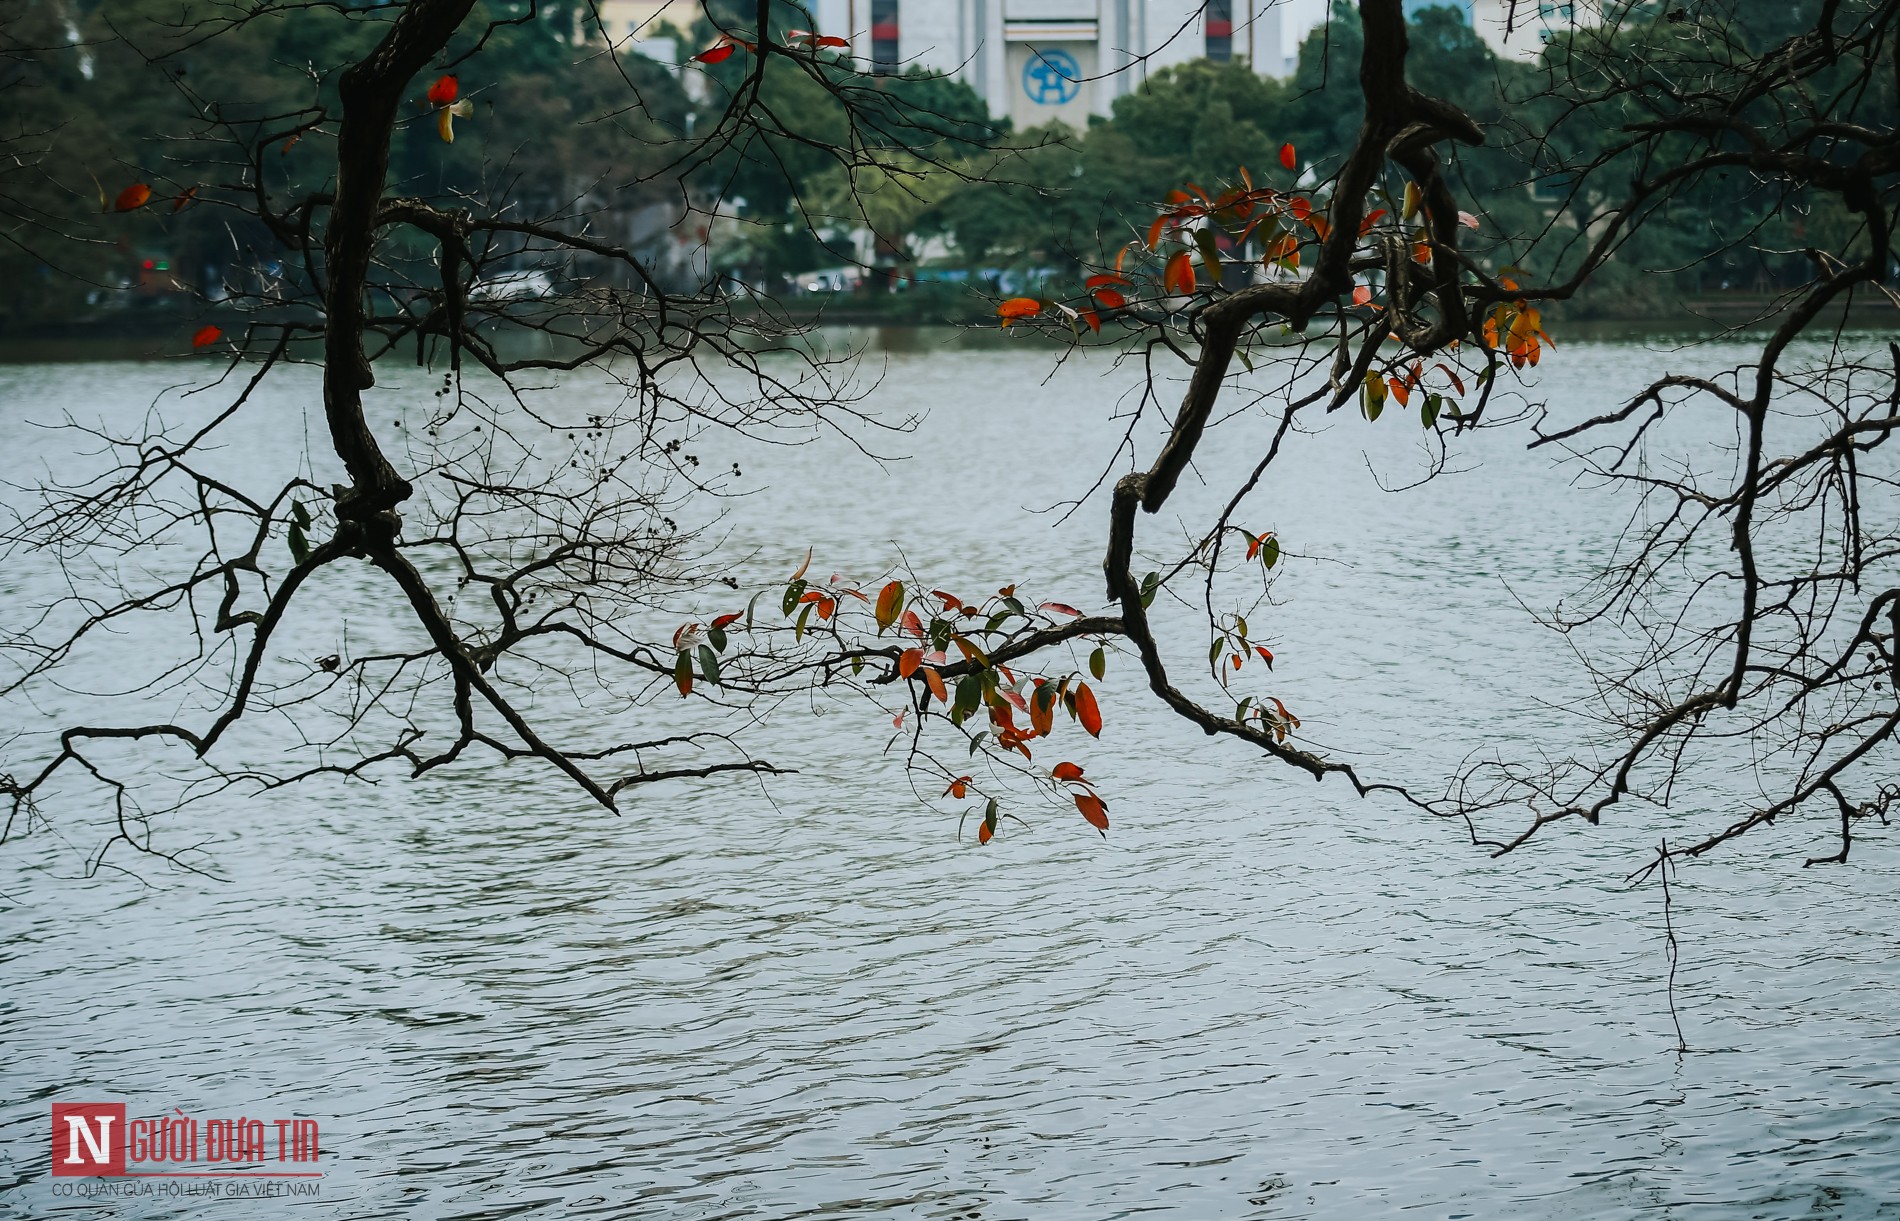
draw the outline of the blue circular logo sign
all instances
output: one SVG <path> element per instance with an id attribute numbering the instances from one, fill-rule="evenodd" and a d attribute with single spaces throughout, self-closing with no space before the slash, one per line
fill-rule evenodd
<path id="1" fill-rule="evenodd" d="M 1023 72 L 1023 87 L 1029 98 L 1040 105 L 1062 105 L 1074 100 L 1080 93 L 1082 74 L 1078 61 L 1069 53 L 1060 48 L 1033 49 Z"/>

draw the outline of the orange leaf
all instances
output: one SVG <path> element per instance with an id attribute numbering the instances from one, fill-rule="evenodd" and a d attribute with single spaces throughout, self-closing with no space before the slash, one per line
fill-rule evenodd
<path id="1" fill-rule="evenodd" d="M 1264 661 L 1270 670 L 1273 666 L 1274 656 L 1269 650 L 1262 646 L 1254 645 L 1254 650 Z"/>
<path id="2" fill-rule="evenodd" d="M 1407 383 L 1399 378 L 1394 377 L 1388 379 L 1388 385 L 1392 396 L 1402 406 L 1408 405 L 1409 397 L 1409 387 Z"/>
<path id="3" fill-rule="evenodd" d="M 1164 287 L 1171 293 L 1178 295 L 1187 295 L 1195 292 L 1196 282 L 1195 274 L 1189 252 L 1181 251 L 1172 256 L 1166 266 L 1164 276 Z"/>
<path id="4" fill-rule="evenodd" d="M 875 606 L 875 617 L 880 633 L 888 628 L 897 619 L 903 596 L 904 589 L 901 582 L 891 580 L 881 591 Z"/>
<path id="5" fill-rule="evenodd" d="M 1094 291 L 1093 296 L 1104 308 L 1113 309 L 1123 308 L 1127 303 L 1127 298 L 1118 290 L 1111 288 L 1101 288 Z"/>
<path id="6" fill-rule="evenodd" d="M 1099 737 L 1102 726 L 1102 720 L 1098 705 L 1093 693 L 1087 684 L 1083 683 L 1076 688 L 1076 708 L 1078 717 L 1084 729 L 1093 737 Z"/>
<path id="7" fill-rule="evenodd" d="M 734 53 L 735 48 L 730 42 L 721 41 L 691 57 L 696 61 L 706 64 L 717 64 L 727 59 Z"/>
<path id="8" fill-rule="evenodd" d="M 987 844 L 993 836 L 993 832 L 989 822 L 986 820 L 979 825 L 978 834 L 979 844 Z"/>
<path id="9" fill-rule="evenodd" d="M 927 687 L 940 703 L 946 704 L 950 703 L 947 687 L 938 671 L 930 667 L 923 667 L 922 671 Z"/>
<path id="10" fill-rule="evenodd" d="M 430 103 L 438 106 L 447 105 L 456 101 L 459 93 L 459 84 L 457 76 L 453 74 L 445 74 L 433 82 L 427 91 L 427 98 Z"/>
<path id="11" fill-rule="evenodd" d="M 1354 288 L 1352 295 L 1352 302 L 1354 306 L 1364 306 L 1370 303 L 1372 296 L 1371 290 L 1368 286 L 1362 285 Z"/>
<path id="12" fill-rule="evenodd" d="M 1304 221 L 1312 214 L 1312 207 L 1310 201 L 1304 197 L 1294 197 L 1289 204 L 1289 212 L 1296 221 Z"/>
<path id="13" fill-rule="evenodd" d="M 1165 227 L 1169 219 L 1169 214 L 1164 213 L 1156 217 L 1147 231 L 1146 244 L 1150 250 L 1156 249 L 1160 241 Z"/>
<path id="14" fill-rule="evenodd" d="M 1054 710 L 1057 699 L 1057 689 L 1053 683 L 1039 682 L 1029 701 L 1030 705 L 1029 713 L 1032 727 L 1038 735 L 1048 736 L 1052 731 Z"/>
<path id="15" fill-rule="evenodd" d="M 1359 229 L 1361 235 L 1367 233 L 1376 223 L 1379 219 L 1385 215 L 1387 210 L 1383 208 L 1379 208 L 1368 214 L 1363 220 Z"/>
<path id="16" fill-rule="evenodd" d="M 1414 243 L 1412 257 L 1414 261 L 1422 265 L 1431 263 L 1432 249 L 1430 243 L 1426 241 L 1419 241 Z"/>
<path id="17" fill-rule="evenodd" d="M 195 332 L 192 338 L 192 345 L 194 349 L 204 348 L 216 342 L 223 334 L 220 328 L 214 325 L 206 325 Z"/>
<path id="18" fill-rule="evenodd" d="M 898 672 L 901 677 L 908 679 L 914 674 L 922 663 L 923 651 L 919 648 L 903 650 L 898 659 Z"/>
<path id="19" fill-rule="evenodd" d="M 1085 282 L 1085 288 L 1091 291 L 1106 285 L 1121 284 L 1128 284 L 1127 279 L 1118 273 L 1098 273 L 1087 278 Z"/>
<path id="20" fill-rule="evenodd" d="M 1058 781 L 1081 781 L 1083 777 L 1083 767 L 1072 762 L 1063 762 L 1056 765 L 1052 773 L 1054 779 Z"/>
<path id="21" fill-rule="evenodd" d="M 790 581 L 796 581 L 803 577 L 809 568 L 813 555 L 812 549 L 808 547 L 807 555 L 804 560 L 795 572 L 790 577 Z"/>
<path id="22" fill-rule="evenodd" d="M 1297 160 L 1295 146 L 1289 142 L 1282 145 L 1279 155 L 1280 162 L 1285 169 L 1292 170 L 1296 168 Z"/>
<path id="23" fill-rule="evenodd" d="M 943 795 L 963 799 L 967 793 L 967 788 L 973 778 L 967 774 L 953 780 Z"/>
<path id="24" fill-rule="evenodd" d="M 1088 823 L 1104 834 L 1109 826 L 1105 803 L 1093 793 L 1082 792 L 1073 794 L 1074 801 L 1078 809 Z"/>
<path id="25" fill-rule="evenodd" d="M 146 183 L 136 183 L 127 187 L 119 193 L 114 202 L 113 209 L 118 212 L 128 212 L 143 206 L 151 199 L 151 189 Z"/>
<path id="26" fill-rule="evenodd" d="M 200 187 L 194 186 L 179 194 L 173 201 L 172 211 L 178 212 L 190 204 L 195 199 Z"/>
<path id="27" fill-rule="evenodd" d="M 1024 297 L 1017 297 L 1002 302 L 997 308 L 997 313 L 1002 320 L 1002 325 L 1007 328 L 1012 322 L 1038 315 L 1042 309 L 1041 303 L 1035 299 Z"/>

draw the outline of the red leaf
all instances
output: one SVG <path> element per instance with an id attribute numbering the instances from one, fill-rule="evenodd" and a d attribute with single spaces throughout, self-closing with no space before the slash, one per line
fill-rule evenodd
<path id="1" fill-rule="evenodd" d="M 1282 145 L 1279 155 L 1280 162 L 1285 169 L 1292 170 L 1296 168 L 1297 160 L 1295 146 L 1289 142 Z"/>
<path id="2" fill-rule="evenodd" d="M 1274 656 L 1266 647 L 1255 645 L 1254 650 L 1265 662 L 1270 669 L 1273 667 Z"/>
<path id="3" fill-rule="evenodd" d="M 1085 282 L 1085 288 L 1091 291 L 1108 285 L 1119 284 L 1127 285 L 1129 281 L 1123 276 L 1118 273 L 1098 273 L 1087 278 Z"/>
<path id="4" fill-rule="evenodd" d="M 1289 212 L 1296 221 L 1304 221 L 1312 214 L 1312 207 L 1310 201 L 1304 197 L 1294 197 L 1289 203 Z"/>
<path id="5" fill-rule="evenodd" d="M 1164 275 L 1164 286 L 1169 293 L 1177 295 L 1189 295 L 1195 291 L 1196 283 L 1195 274 L 1189 253 L 1184 250 L 1175 254 L 1167 263 Z"/>
<path id="6" fill-rule="evenodd" d="M 184 191 L 173 200 L 172 211 L 178 212 L 190 204 L 195 199 L 200 187 L 194 186 Z"/>
<path id="7" fill-rule="evenodd" d="M 1055 602 L 1043 602 L 1038 609 L 1045 611 L 1051 611 L 1075 617 L 1080 617 L 1081 611 L 1066 604 Z"/>
<path id="8" fill-rule="evenodd" d="M 714 629 L 722 629 L 743 617 L 743 612 L 734 612 L 719 616 L 712 621 L 710 626 Z"/>
<path id="9" fill-rule="evenodd" d="M 1362 235 L 1369 231 L 1382 216 L 1386 215 L 1387 209 L 1379 208 L 1368 214 L 1361 223 L 1359 231 Z"/>
<path id="10" fill-rule="evenodd" d="M 428 101 L 435 105 L 446 105 L 455 102 L 459 94 L 459 84 L 457 76 L 453 74 L 445 74 L 432 83 L 427 92 Z"/>
<path id="11" fill-rule="evenodd" d="M 906 610 L 899 621 L 899 630 L 918 638 L 924 638 L 925 632 L 922 623 L 913 610 Z"/>
<path id="12" fill-rule="evenodd" d="M 735 48 L 731 43 L 722 41 L 693 56 L 693 60 L 706 64 L 717 64 L 729 58 L 734 52 Z"/>
<path id="13" fill-rule="evenodd" d="M 220 328 L 214 325 L 206 325 L 195 332 L 192 338 L 192 345 L 194 349 L 200 349 L 215 343 L 223 334 Z"/>
<path id="14" fill-rule="evenodd" d="M 146 183 L 135 183 L 122 190 L 115 199 L 113 207 L 116 212 L 125 212 L 134 210 L 145 205 L 151 197 L 151 189 Z"/>
<path id="15" fill-rule="evenodd" d="M 1099 737 L 1102 726 L 1102 720 L 1098 705 L 1093 693 L 1087 684 L 1083 683 L 1078 686 L 1075 693 L 1077 715 L 1084 729 L 1093 737 Z"/>
<path id="16" fill-rule="evenodd" d="M 1360 285 L 1353 290 L 1352 297 L 1353 306 L 1364 306 L 1370 303 L 1372 296 L 1371 290 L 1368 286 Z"/>
<path id="17" fill-rule="evenodd" d="M 1084 310 L 1079 312 L 1078 316 L 1094 333 L 1099 334 L 1101 330 L 1101 317 L 1095 310 Z"/>
<path id="18" fill-rule="evenodd" d="M 1112 309 L 1124 308 L 1128 302 L 1126 296 L 1118 290 L 1111 288 L 1100 288 L 1093 293 L 1094 299 L 1105 308 Z"/>
<path id="19" fill-rule="evenodd" d="M 1083 777 L 1083 767 L 1072 762 L 1063 762 L 1056 765 L 1052 773 L 1054 779 L 1058 781 L 1081 781 Z"/>
<path id="20" fill-rule="evenodd" d="M 1457 214 L 1459 223 L 1470 229 L 1475 231 L 1479 229 L 1479 219 L 1474 215 L 1468 212 L 1461 211 Z"/>
<path id="21" fill-rule="evenodd" d="M 1085 792 L 1073 794 L 1073 798 L 1078 809 L 1089 824 L 1104 834 L 1109 826 L 1105 803 L 1095 794 Z"/>
<path id="22" fill-rule="evenodd" d="M 823 48 L 847 48 L 850 44 L 846 38 L 833 35 L 819 36 L 816 42 L 817 46 Z"/>
<path id="23" fill-rule="evenodd" d="M 675 683 L 682 697 L 689 696 L 693 688 L 693 676 L 689 654 L 682 651 L 678 657 L 674 673 Z"/>

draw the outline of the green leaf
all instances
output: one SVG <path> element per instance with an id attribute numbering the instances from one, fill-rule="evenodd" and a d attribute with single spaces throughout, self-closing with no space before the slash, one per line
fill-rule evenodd
<path id="1" fill-rule="evenodd" d="M 728 638 L 725 629 L 714 627 L 709 629 L 707 634 L 709 642 L 716 651 L 723 652 L 727 648 Z"/>
<path id="2" fill-rule="evenodd" d="M 959 680 L 956 688 L 951 713 L 952 724 L 959 724 L 982 705 L 982 682 L 975 674 L 967 674 Z"/>
<path id="3" fill-rule="evenodd" d="M 983 730 L 972 736 L 969 746 L 969 753 L 972 757 L 977 752 L 983 742 L 989 735 L 989 731 Z"/>
<path id="4" fill-rule="evenodd" d="M 799 601 L 806 589 L 806 583 L 802 578 L 788 583 L 782 602 L 782 612 L 788 617 L 792 615 L 799 604 Z"/>
<path id="5" fill-rule="evenodd" d="M 929 634 L 934 650 L 941 652 L 947 651 L 954 628 L 950 621 L 943 619 L 933 619 L 930 623 Z"/>
<path id="6" fill-rule="evenodd" d="M 300 565 L 306 561 L 310 553 L 311 549 L 303 527 L 293 522 L 289 530 L 288 544 L 295 563 Z"/>
<path id="7" fill-rule="evenodd" d="M 1421 418 L 1423 426 L 1428 429 L 1433 428 L 1439 416 L 1443 403 L 1442 397 L 1435 392 L 1427 396 L 1425 401 L 1421 408 Z"/>
<path id="8" fill-rule="evenodd" d="M 795 640 L 801 640 L 806 629 L 809 617 L 815 603 L 806 603 L 800 611 L 795 622 Z"/>
<path id="9" fill-rule="evenodd" d="M 1388 392 L 1384 379 L 1376 370 L 1367 370 L 1361 392 L 1362 414 L 1370 421 L 1376 421 L 1382 412 Z"/>
<path id="10" fill-rule="evenodd" d="M 705 678 L 718 685 L 722 685 L 719 663 L 716 653 L 708 645 L 702 644 L 698 650 L 698 655 L 701 671 Z"/>
<path id="11" fill-rule="evenodd" d="M 851 669 L 854 677 L 862 673 L 864 663 L 862 656 L 853 656 L 851 663 Z"/>
<path id="12" fill-rule="evenodd" d="M 1091 654 L 1089 660 L 1090 673 L 1099 681 L 1105 677 L 1106 658 L 1105 649 L 1098 647 Z"/>
<path id="13" fill-rule="evenodd" d="M 1214 234 L 1210 226 L 1196 231 L 1195 240 L 1210 280 L 1214 286 L 1218 286 L 1222 278 L 1222 267 Z"/>
<path id="14" fill-rule="evenodd" d="M 1243 616 L 1236 616 L 1236 624 L 1238 634 L 1243 645 L 1245 644 L 1248 636 L 1248 627 L 1247 622 Z"/>
<path id="15" fill-rule="evenodd" d="M 1143 579 L 1141 587 L 1141 603 L 1144 609 L 1150 607 L 1158 590 L 1161 580 L 1160 572 L 1151 572 Z"/>
<path id="16" fill-rule="evenodd" d="M 292 518 L 295 523 L 307 530 L 312 524 L 312 518 L 306 506 L 302 502 L 293 501 L 291 507 Z"/>
<path id="17" fill-rule="evenodd" d="M 986 622 L 984 629 L 985 633 L 995 633 L 1010 616 L 1011 612 L 1005 610 L 992 615 Z"/>
<path id="18" fill-rule="evenodd" d="M 1282 551 L 1277 537 L 1271 537 L 1263 544 L 1260 554 L 1263 565 L 1268 569 L 1273 569 Z"/>
<path id="19" fill-rule="evenodd" d="M 1224 637 L 1216 637 L 1211 643 L 1208 658 L 1209 666 L 1214 667 L 1226 643 Z"/>
<path id="20" fill-rule="evenodd" d="M 998 816 L 998 802 L 992 797 L 987 804 L 984 821 L 985 826 L 994 834 L 996 828 Z"/>

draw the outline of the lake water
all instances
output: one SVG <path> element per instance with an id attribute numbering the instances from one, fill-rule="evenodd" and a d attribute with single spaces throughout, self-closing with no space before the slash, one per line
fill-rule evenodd
<path id="1" fill-rule="evenodd" d="M 132 859 L 85 879 L 86 817 L 0 847 L 0 1215 L 37 1218 L 198 1216 L 735 1218 L 1848 1217 L 1900 1216 L 1900 867 L 1890 833 L 1869 827 L 1849 868 L 1800 868 L 1831 834 L 1824 818 L 1789 819 L 1676 876 L 1677 990 L 1689 1053 L 1675 1051 L 1660 892 L 1623 881 L 1658 841 L 1724 820 L 1721 779 L 1670 815 L 1625 811 L 1494 862 L 1449 824 L 1272 766 L 1236 742 L 1207 740 L 1154 708 L 1119 661 L 1103 686 L 1109 726 L 1086 757 L 1117 819 L 1106 841 L 1071 816 L 1037 815 L 984 848 L 911 798 L 875 708 L 777 706 L 753 746 L 797 776 L 655 786 L 610 816 L 527 766 L 204 801 L 167 820 L 167 843 L 200 843 L 213 880 Z M 1335 420 L 1266 486 L 1257 515 L 1292 551 L 1264 637 L 1280 656 L 1276 686 L 1320 745 L 1378 777 L 1430 783 L 1471 750 L 1574 741 L 1575 663 L 1522 609 L 1562 597 L 1605 553 L 1618 509 L 1503 433 L 1463 444 L 1452 477 L 1395 495 L 1422 461 L 1415 417 Z M 1093 499 L 1063 522 L 1039 510 L 1086 492 L 1121 435 L 1113 413 L 1134 372 L 1096 358 L 1053 371 L 1049 352 L 1018 344 L 973 348 L 922 331 L 871 348 L 875 408 L 923 422 L 877 448 L 907 458 L 879 466 L 836 437 L 791 449 L 708 442 L 708 462 L 740 461 L 753 494 L 730 506 L 730 546 L 768 580 L 814 547 L 817 570 L 875 573 L 897 555 L 954 589 L 1033 579 L 1037 595 L 1097 607 L 1103 506 Z M 47 1164 L 48 1103 L 105 1098 L 158 1113 L 315 1117 L 326 1149 L 318 1196 L 270 1203 L 56 1197 Z M 84 467 L 68 442 L 27 426 L 63 411 L 126 422 L 203 366 L 158 362 L 0 366 L 10 481 Z M 1567 417 L 1596 412 L 1660 367 L 1719 367 L 1741 348 L 1667 354 L 1631 343 L 1580 343 L 1545 367 L 1543 388 Z M 318 418 L 309 370 L 275 385 L 231 456 L 262 468 L 290 463 Z M 382 595 L 370 584 L 281 643 L 285 653 L 332 651 L 342 617 L 373 636 Z M 1265 426 L 1240 420 L 1203 469 L 1218 490 Z M 11 627 L 50 579 L 30 566 L 0 575 Z M 377 404 L 428 399 L 426 375 L 395 371 Z M 18 729 L 45 730 L 55 709 L 13 707 Z M 1225 493 L 1184 488 L 1187 513 Z M 583 403 L 606 392 L 578 379 L 564 391 Z"/>

